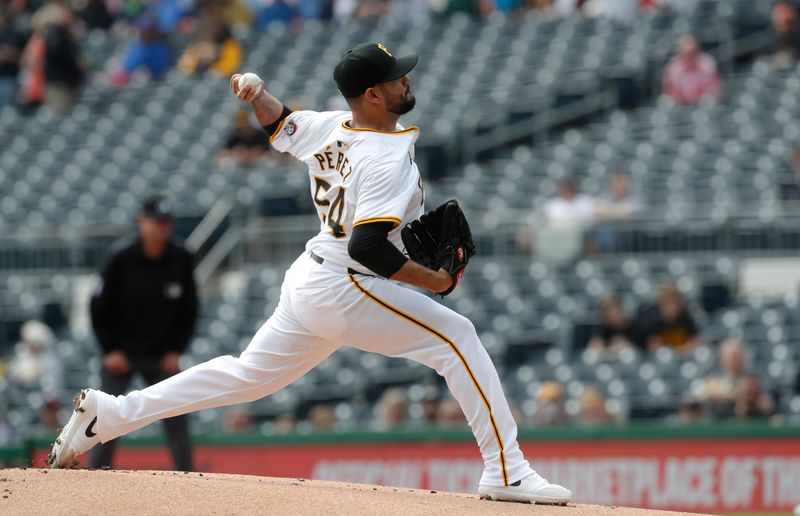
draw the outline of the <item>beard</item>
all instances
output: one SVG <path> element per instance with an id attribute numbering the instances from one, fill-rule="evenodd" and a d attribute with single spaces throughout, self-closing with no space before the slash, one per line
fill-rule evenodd
<path id="1" fill-rule="evenodd" d="M 387 110 L 394 114 L 403 115 L 411 111 L 415 105 L 416 99 L 408 89 L 401 98 L 396 99 L 388 105 Z"/>

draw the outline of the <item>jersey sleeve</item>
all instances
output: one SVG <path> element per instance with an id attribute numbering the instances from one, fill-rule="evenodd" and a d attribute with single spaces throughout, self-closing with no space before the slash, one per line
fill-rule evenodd
<path id="1" fill-rule="evenodd" d="M 400 224 L 414 191 L 409 185 L 402 166 L 398 161 L 388 161 L 377 164 L 369 162 L 364 164 L 365 169 L 359 174 L 359 181 L 355 184 L 356 203 L 352 226 L 374 222 L 392 222 L 395 227 Z"/>
<path id="2" fill-rule="evenodd" d="M 269 139 L 272 147 L 280 152 L 286 152 L 300 159 L 318 150 L 314 147 L 342 120 L 346 117 L 345 112 L 319 112 L 307 110 L 294 111 L 283 119 Z"/>

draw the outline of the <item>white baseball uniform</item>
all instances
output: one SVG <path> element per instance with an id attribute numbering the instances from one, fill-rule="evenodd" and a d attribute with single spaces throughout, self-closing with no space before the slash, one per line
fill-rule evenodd
<path id="1" fill-rule="evenodd" d="M 349 128 L 350 112 L 296 111 L 285 118 L 270 140 L 275 149 L 289 153 L 308 164 L 311 190 L 320 220 L 320 230 L 286 273 L 277 308 L 239 357 L 225 356 L 200 364 L 153 386 L 116 397 L 99 392 L 96 431 L 103 442 L 135 430 L 157 420 L 199 410 L 252 401 L 271 394 L 298 379 L 341 346 L 410 359 L 429 366 L 445 377 L 448 387 L 460 405 L 479 444 L 485 464 L 481 485 L 504 487 L 533 473 L 518 447 L 516 427 L 497 374 L 470 321 L 428 297 L 373 274 L 348 256 L 347 245 L 353 226 L 372 221 L 390 221 L 396 224 L 387 238 L 402 251 L 400 228 L 423 213 L 424 194 L 413 147 L 419 133 L 416 127 L 389 132 Z"/>

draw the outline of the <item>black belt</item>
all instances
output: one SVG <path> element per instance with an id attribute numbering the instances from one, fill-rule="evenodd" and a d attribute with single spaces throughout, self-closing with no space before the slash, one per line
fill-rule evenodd
<path id="1" fill-rule="evenodd" d="M 324 264 L 325 259 L 317 255 L 313 251 L 309 251 L 309 256 L 310 254 L 311 259 L 320 264 Z M 372 276 L 372 275 L 364 273 L 348 267 L 346 270 L 348 274 L 359 274 L 368 276 Z"/>

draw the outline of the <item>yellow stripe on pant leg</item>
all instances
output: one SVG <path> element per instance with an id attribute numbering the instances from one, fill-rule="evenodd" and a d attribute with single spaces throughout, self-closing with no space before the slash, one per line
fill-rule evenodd
<path id="1" fill-rule="evenodd" d="M 368 291 L 355 279 L 353 275 L 349 275 L 349 279 L 358 290 L 375 302 L 389 311 L 409 321 L 432 334 L 447 344 L 451 348 L 461 361 L 485 405 L 489 415 L 491 424 L 499 447 L 500 453 L 501 468 L 505 487 L 509 485 L 504 452 L 504 447 L 493 414 L 489 401 L 474 375 L 466 360 L 454 342 L 433 328 L 409 315 L 379 298 Z"/>

